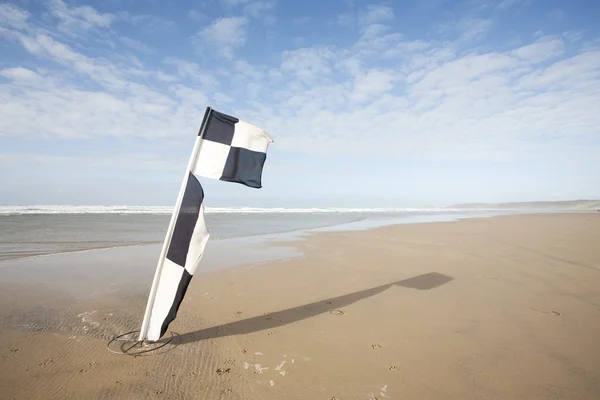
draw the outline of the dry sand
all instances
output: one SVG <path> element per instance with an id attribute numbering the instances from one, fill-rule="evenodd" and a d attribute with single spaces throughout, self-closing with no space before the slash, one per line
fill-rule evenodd
<path id="1" fill-rule="evenodd" d="M 178 334 L 174 342 L 155 355 L 132 357 L 112 354 L 105 349 L 107 336 L 138 328 L 145 300 L 143 296 L 128 298 L 116 294 L 76 301 L 65 294 L 14 286 L 2 288 L 0 300 L 5 316 L 0 336 L 0 398 L 5 399 L 358 399 L 600 399 L 600 214 L 575 214 L 510 216 L 445 223 L 393 226 L 366 231 L 319 233 L 297 244 L 305 257 L 196 276 L 171 330 Z"/>

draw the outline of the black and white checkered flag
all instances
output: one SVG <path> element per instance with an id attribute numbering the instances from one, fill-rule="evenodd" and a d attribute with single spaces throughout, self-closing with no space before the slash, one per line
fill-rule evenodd
<path id="1" fill-rule="evenodd" d="M 263 165 L 266 159 L 267 148 L 272 141 L 271 137 L 261 129 L 233 117 L 217 112 L 213 110 L 206 124 L 206 128 L 203 136 L 199 154 L 195 164 L 192 168 L 192 172 L 198 175 L 225 181 L 240 183 L 250 187 L 260 188 Z"/>
<path id="2" fill-rule="evenodd" d="M 195 175 L 238 183 L 255 188 L 262 188 L 262 172 L 266 157 L 267 148 L 273 141 L 269 135 L 261 129 L 233 117 L 208 108 L 190 160 L 163 247 L 152 286 L 140 335 L 139 340 L 155 341 L 164 335 L 170 323 L 174 320 L 192 277 L 198 267 L 210 235 L 204 220 L 204 191 Z"/>

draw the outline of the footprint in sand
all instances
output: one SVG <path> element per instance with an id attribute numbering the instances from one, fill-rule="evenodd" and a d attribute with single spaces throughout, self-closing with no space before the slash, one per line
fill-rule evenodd
<path id="1" fill-rule="evenodd" d="M 380 390 L 380 395 L 384 398 L 389 398 L 389 396 L 387 396 L 387 390 L 388 386 L 387 384 L 382 388 Z"/>
<path id="2" fill-rule="evenodd" d="M 531 307 L 529 308 L 531 309 L 538 312 L 555 316 L 560 316 L 561 314 L 560 312 L 552 310 L 551 312 L 538 309 Z"/>
<path id="3" fill-rule="evenodd" d="M 85 373 L 91 370 L 97 363 L 95 362 L 90 362 L 87 368 L 83 368 L 79 370 L 79 373 Z"/>
<path id="4" fill-rule="evenodd" d="M 279 371 L 279 373 L 281 376 L 285 376 L 287 374 L 286 370 L 284 370 L 282 369 L 284 365 L 289 361 L 285 360 L 283 361 L 282 361 L 280 365 L 278 365 L 275 369 L 275 371 Z"/>
<path id="5" fill-rule="evenodd" d="M 287 358 L 280 362 L 277 366 L 272 369 L 269 367 L 264 367 L 260 364 L 252 364 L 246 361 L 243 361 L 243 368 L 246 370 L 253 370 L 254 374 L 272 373 L 276 373 L 281 376 L 287 376 L 288 372 L 283 368 L 287 364 L 295 364 L 295 358 L 288 358 L 288 354 L 286 354 L 282 357 Z M 300 356 L 304 361 L 309 361 L 312 359 L 309 357 Z M 262 356 L 264 353 L 257 352 L 253 354 Z M 262 381 L 256 381 L 260 383 Z M 265 382 L 263 380 L 263 385 Z M 299 356 L 297 353 L 296 356 Z"/>
<path id="6" fill-rule="evenodd" d="M 283 366 L 287 363 L 287 360 L 283 360 L 275 369 L 277 371 L 278 371 L 282 370 Z"/>
<path id="7" fill-rule="evenodd" d="M 39 366 L 43 366 L 41 367 L 48 365 L 48 364 L 52 364 L 54 362 L 53 358 L 48 358 L 50 359 L 47 359 L 40 363 Z"/>
<path id="8" fill-rule="evenodd" d="M 255 368 L 254 373 L 257 374 L 261 374 L 264 373 L 262 372 L 271 368 L 268 367 L 262 367 L 262 365 L 260 364 L 255 364 L 254 366 Z"/>

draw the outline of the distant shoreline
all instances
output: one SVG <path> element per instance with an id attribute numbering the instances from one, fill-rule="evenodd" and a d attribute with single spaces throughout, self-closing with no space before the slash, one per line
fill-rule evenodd
<path id="1" fill-rule="evenodd" d="M 451 209 L 470 210 L 488 209 L 511 210 L 526 210 L 530 209 L 545 210 L 561 210 L 584 211 L 593 211 L 600 210 L 600 200 L 573 200 L 571 201 L 545 201 L 523 202 L 488 203 L 465 203 L 452 205 L 447 208 Z"/>

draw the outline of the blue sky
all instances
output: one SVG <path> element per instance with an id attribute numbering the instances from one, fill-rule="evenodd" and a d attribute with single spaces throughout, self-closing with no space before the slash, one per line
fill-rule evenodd
<path id="1" fill-rule="evenodd" d="M 600 13 L 600 1 L 519 0 L 289 1 L 279 0 L 153 1 L 103 1 L 23 0 L 0 3 L 0 204 L 173 205 L 206 105 L 267 130 L 276 141 L 270 147 L 260 190 L 202 178 L 207 205 L 270 206 L 436 206 L 462 202 L 488 202 L 600 198 L 600 27 L 595 19 Z"/>

